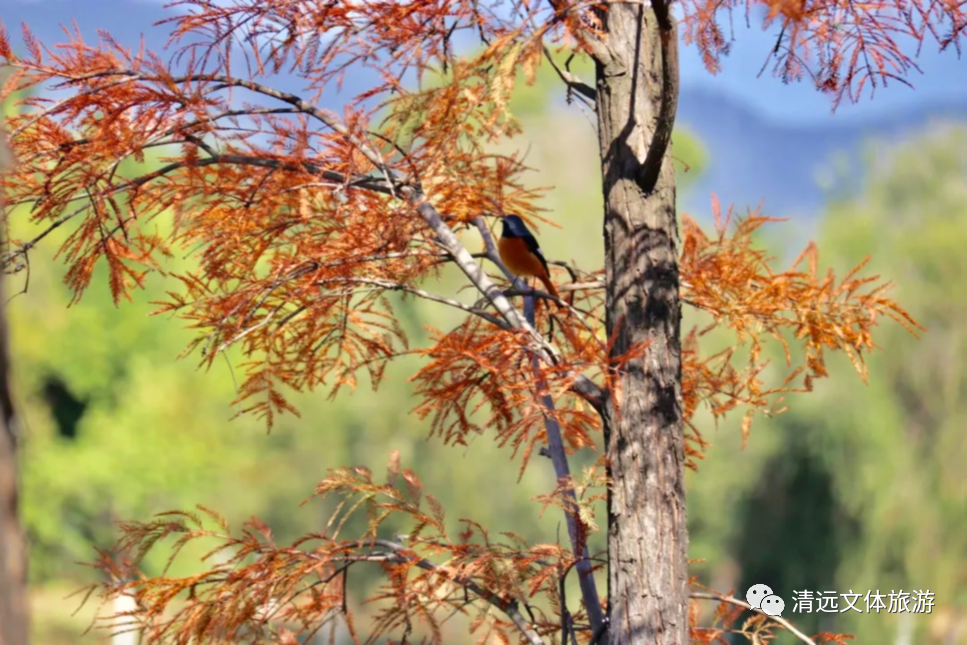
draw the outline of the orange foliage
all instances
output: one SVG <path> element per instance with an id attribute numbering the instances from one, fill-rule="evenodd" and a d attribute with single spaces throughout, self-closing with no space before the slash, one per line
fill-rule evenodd
<path id="1" fill-rule="evenodd" d="M 868 261 L 863 262 L 840 280 L 831 272 L 819 274 L 817 248 L 811 242 L 785 272 L 774 272 L 770 258 L 754 246 L 753 236 L 762 225 L 775 220 L 753 213 L 732 223 L 732 209 L 723 217 L 717 200 L 713 196 L 716 236 L 711 239 L 687 216 L 683 221 L 682 296 L 685 302 L 711 315 L 712 323 L 703 329 L 693 329 L 683 344 L 683 394 L 687 420 L 691 418 L 700 403 L 705 403 L 714 417 L 719 417 L 741 405 L 747 408 L 742 428 L 746 440 L 754 412 L 779 412 L 774 406 L 783 393 L 812 391 L 813 379 L 826 377 L 825 351 L 838 349 L 847 355 L 862 378 L 867 379 L 863 353 L 874 350 L 872 330 L 882 315 L 894 320 L 914 334 L 920 326 L 893 301 L 884 296 L 890 285 L 879 281 L 879 276 L 855 277 Z M 771 337 L 782 347 L 789 370 L 778 386 L 766 387 L 760 377 L 769 361 L 762 357 L 763 339 Z M 716 328 L 730 328 L 738 343 L 710 356 L 700 355 L 698 339 Z M 801 344 L 802 364 L 794 365 L 791 343 Z M 735 360 L 741 347 L 749 347 L 744 367 L 736 367 Z M 701 434 L 691 422 L 693 449 L 702 445 Z"/>
<path id="2" fill-rule="evenodd" d="M 315 497 L 341 499 L 325 530 L 307 535 L 288 545 L 277 545 L 268 526 L 253 517 L 234 538 L 226 521 L 215 512 L 201 507 L 199 513 L 176 511 L 163 514 L 150 523 L 122 523 L 123 536 L 113 557 L 104 554 L 97 565 L 111 580 L 105 585 L 111 594 L 126 593 L 137 601 L 139 612 L 111 617 L 105 626 L 142 629 L 149 642 L 248 641 L 292 642 L 293 635 L 304 638 L 342 623 L 356 642 L 375 643 L 394 633 L 439 644 L 443 627 L 457 615 L 468 620 L 481 639 L 497 636 L 510 643 L 524 624 L 537 636 L 554 634 L 559 628 L 558 619 L 528 601 L 539 596 L 560 604 L 559 580 L 574 563 L 574 555 L 557 544 L 528 545 L 514 534 L 503 534 L 504 542 L 494 542 L 482 525 L 463 519 L 464 530 L 456 538 L 446 533 L 443 508 L 432 495 L 424 494 L 417 475 L 399 467 L 398 454 L 390 459 L 386 484 L 377 484 L 366 468 L 334 469 L 317 487 Z M 200 575 L 130 580 L 135 564 L 146 551 L 167 538 L 174 538 L 172 560 L 188 545 L 200 540 L 217 543 L 209 555 L 222 554 L 221 562 Z M 347 611 L 346 581 L 354 565 L 372 563 L 383 568 L 388 581 L 370 601 L 379 609 L 371 632 L 361 640 Z M 409 533 L 390 539 L 377 537 L 385 521 L 399 514 L 413 522 Z M 357 514 L 367 518 L 367 530 L 355 540 L 340 537 L 345 524 Z M 475 603 L 467 594 L 479 597 L 484 603 Z"/>
<path id="3" fill-rule="evenodd" d="M 528 459 L 535 447 L 559 438 L 562 452 L 594 447 L 601 409 L 615 400 L 612 375 L 629 356 L 612 358 L 604 329 L 602 272 L 567 266 L 554 277 L 568 305 L 563 315 L 541 306 L 531 323 L 518 310 L 488 229 L 488 217 L 510 211 L 534 221 L 543 191 L 529 187 L 520 156 L 493 154 L 489 144 L 520 130 L 507 105 L 520 74 L 530 82 L 548 47 L 598 55 L 608 38 L 601 25 L 608 4 L 561 0 L 503 4 L 494 0 L 349 1 L 240 0 L 223 7 L 205 0 L 178 0 L 182 14 L 169 20 L 178 54 L 167 64 L 153 53 L 128 51 L 104 33 L 92 47 L 75 30 L 61 47 L 45 48 L 24 27 L 25 56 L 15 55 L 6 33 L 0 33 L 0 58 L 12 72 L 1 93 L 52 85 L 68 92 L 61 100 L 35 96 L 6 124 L 20 165 L 1 179 L 7 204 L 27 206 L 38 231 L 31 239 L 8 241 L 3 265 L 17 269 L 32 248 L 58 227 L 71 227 L 61 252 L 74 298 L 80 297 L 103 259 L 116 302 L 142 284 L 148 272 L 169 272 L 164 259 L 185 248 L 197 259 L 195 268 L 173 276 L 179 285 L 158 310 L 177 313 L 199 331 L 194 347 L 207 363 L 233 345 L 246 357 L 238 399 L 271 425 L 291 391 L 354 388 L 361 370 L 378 386 L 388 361 L 406 352 L 421 355 L 415 411 L 447 442 L 464 443 L 469 434 L 488 431 Z M 539 501 L 564 507 L 572 527 L 572 550 L 553 545 L 498 544 L 470 520 L 456 541 L 445 533 L 442 508 L 395 459 L 386 485 L 377 485 L 364 469 L 338 469 L 319 485 L 317 495 L 345 497 L 329 528 L 286 547 L 276 546 L 267 527 L 254 520 L 236 538 L 214 513 L 212 530 L 195 514 L 178 513 L 124 526 L 118 558 L 105 556 L 99 566 L 113 576 L 103 591 L 134 593 L 141 609 L 134 614 L 151 642 L 270 638 L 287 644 L 341 617 L 356 639 L 343 587 L 350 565 L 375 561 L 389 580 L 377 600 L 388 600 L 368 641 L 425 626 L 427 641 L 439 644 L 446 615 L 468 615 L 483 639 L 539 645 L 556 634 L 587 642 L 601 636 L 573 626 L 589 619 L 588 607 L 570 615 L 561 584 L 596 528 L 591 506 L 606 485 L 601 462 L 578 480 L 562 475 L 556 491 Z M 820 275 L 813 246 L 782 273 L 751 243 L 754 232 L 769 220 L 756 214 L 733 222 L 714 205 L 717 231 L 710 236 L 685 219 L 680 270 L 683 301 L 711 315 L 711 326 L 691 331 L 684 344 L 682 385 L 692 467 L 707 445 L 692 418 L 703 404 L 717 417 L 741 405 L 746 435 L 754 413 L 775 411 L 783 393 L 808 390 L 823 375 L 827 350 L 844 351 L 863 376 L 863 355 L 873 348 L 871 329 L 884 315 L 912 329 L 916 326 L 875 277 Z M 899 48 L 904 38 L 956 46 L 967 22 L 962 4 L 943 1 L 839 3 L 828 0 L 764 0 L 768 22 L 781 21 L 782 34 L 773 54 L 782 77 L 799 78 L 806 70 L 836 100 L 857 97 L 865 85 L 900 77 L 912 64 Z M 144 551 L 170 535 L 178 548 L 203 537 L 217 539 L 229 558 L 198 576 L 130 580 Z M 461 310 L 468 318 L 453 331 L 431 330 L 427 345 L 414 349 L 396 320 L 392 292 Z M 712 72 L 728 42 L 717 22 L 739 3 L 685 0 L 684 38 L 696 42 Z M 339 116 L 316 106 L 320 97 L 361 66 L 376 71 L 379 81 L 347 103 Z M 459 267 L 478 300 L 430 292 L 422 286 L 446 265 Z M 785 349 L 788 373 L 779 386 L 764 385 L 763 341 L 771 336 Z M 713 327 L 734 331 L 736 343 L 720 353 L 704 356 L 699 342 Z M 696 640 L 713 643 L 738 618 L 733 608 L 719 608 L 713 628 L 695 628 Z M 265 75 L 285 68 L 303 80 L 302 94 L 278 91 L 264 82 Z M 414 528 L 399 542 L 376 537 L 385 519 L 402 513 Z M 363 508 L 370 522 L 363 537 L 339 538 L 346 517 Z M 484 46 L 477 54 L 456 56 L 453 39 L 456 32 L 478 35 Z M 757 614 L 740 630 L 766 640 L 774 623 Z M 453 231 L 479 231 L 484 254 L 470 253 Z M 133 164 L 155 149 L 165 156 L 156 170 Z M 504 273 L 495 281 L 478 261 L 482 256 Z M 470 602 L 470 596 L 498 608 L 500 615 Z M 546 600 L 541 609 L 529 602 L 538 593 Z M 172 234 L 159 234 L 159 216 Z"/>
<path id="4" fill-rule="evenodd" d="M 720 22 L 724 15 L 730 17 L 733 9 L 744 5 L 746 18 L 756 9 L 764 9 L 763 28 L 779 25 L 780 30 L 773 50 L 767 54 L 763 69 L 771 62 L 774 74 L 786 81 L 798 81 L 808 76 L 818 89 L 832 96 L 834 108 L 845 98 L 854 101 L 860 98 L 865 88 L 873 95 L 876 87 L 894 81 L 909 85 L 905 75 L 918 68 L 910 50 L 918 52 L 925 41 L 934 40 L 941 50 L 951 47 L 960 49 L 960 40 L 967 31 L 967 12 L 963 3 L 944 0 L 875 0 L 860 3 L 825 0 L 683 0 L 685 41 L 698 47 L 707 68 L 714 73 L 720 69 L 719 58 L 727 49 L 732 37 L 723 32 Z"/>

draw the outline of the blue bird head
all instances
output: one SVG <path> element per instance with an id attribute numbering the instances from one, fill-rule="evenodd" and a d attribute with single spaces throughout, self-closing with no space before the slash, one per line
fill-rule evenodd
<path id="1" fill-rule="evenodd" d="M 502 232 L 502 237 L 523 238 L 532 235 L 521 218 L 516 215 L 510 214 L 504 216 L 502 220 L 503 229 Z"/>

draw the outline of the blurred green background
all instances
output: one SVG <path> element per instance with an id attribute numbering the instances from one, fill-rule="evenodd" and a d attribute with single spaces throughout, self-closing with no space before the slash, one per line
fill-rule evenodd
<path id="1" fill-rule="evenodd" d="M 810 223 L 769 225 L 761 242 L 782 258 L 799 253 L 806 229 L 820 244 L 822 264 L 844 272 L 871 253 L 870 271 L 898 283 L 893 296 L 930 331 L 919 342 L 891 323 L 880 328 L 867 387 L 845 359 L 832 361 L 830 380 L 818 381 L 814 394 L 789 397 L 790 412 L 755 424 L 748 448 L 742 450 L 736 417 L 716 426 L 703 415 L 698 421 L 712 445 L 698 472 L 687 475 L 692 568 L 706 585 L 741 596 L 750 584 L 767 583 L 786 600 L 786 614 L 805 631 L 851 632 L 862 643 L 967 643 L 967 336 L 967 128 L 943 124 L 911 135 L 901 146 L 870 143 L 863 169 L 829 160 L 826 208 L 809 219 Z M 325 504 L 300 505 L 329 467 L 359 464 L 380 473 L 394 448 L 445 506 L 452 523 L 471 516 L 495 532 L 511 530 L 531 539 L 550 542 L 565 531 L 553 509 L 541 517 L 532 497 L 552 490 L 553 474 L 546 460 L 536 459 L 518 485 L 518 462 L 483 435 L 466 447 L 447 447 L 427 438 L 427 426 L 408 414 L 414 405 L 407 377 L 418 367 L 412 359 L 394 364 L 378 394 L 365 386 L 332 402 L 319 392 L 293 398 L 303 417 L 283 417 L 270 435 L 257 419 L 233 417 L 234 379 L 227 360 L 206 371 L 196 369 L 197 356 L 175 359 L 193 336 L 178 319 L 148 316 L 168 286 L 155 274 L 133 302 L 114 308 L 105 282 L 96 280 L 82 301 L 72 306 L 54 250 L 67 232 L 57 232 L 31 255 L 28 287 L 9 307 L 19 402 L 27 426 L 23 454 L 24 519 L 29 534 L 34 641 L 37 645 L 107 642 L 104 632 L 79 636 L 90 621 L 94 604 L 71 616 L 79 601 L 66 595 L 96 578 L 93 571 L 77 564 L 113 542 L 118 519 L 148 519 L 152 513 L 203 504 L 224 513 L 236 524 L 254 514 L 268 522 L 281 541 L 319 528 L 327 516 Z M 588 115 L 552 100 L 562 90 L 545 65 L 536 84 L 517 93 L 514 106 L 526 133 L 512 144 L 526 150 L 535 185 L 555 185 L 544 205 L 561 228 L 543 226 L 538 233 L 547 255 L 594 269 L 602 264 L 601 201 L 596 137 Z M 792 614 L 792 591 L 930 590 L 937 601 L 932 614 Z M 682 197 L 709 160 L 700 140 L 679 129 L 675 143 Z M 458 321 L 453 312 L 410 299 L 399 305 L 405 328 L 420 340 L 424 323 L 445 329 Z M 353 581 L 359 598 L 377 581 L 377 568 Z M 25 237 L 30 230 L 21 211 L 14 214 L 13 236 Z M 459 275 L 447 274 L 438 287 L 453 292 L 460 284 Z M 148 573 L 160 573 L 160 554 L 146 563 Z M 9 293 L 23 288 L 23 272 L 10 280 Z M 571 466 L 575 471 L 595 455 L 582 455 Z M 689 311 L 685 329 L 696 321 Z M 189 571 L 188 561 L 173 572 Z"/>

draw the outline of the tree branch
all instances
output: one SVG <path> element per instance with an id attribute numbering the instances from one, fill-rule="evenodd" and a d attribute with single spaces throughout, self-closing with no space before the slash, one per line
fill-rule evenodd
<path id="1" fill-rule="evenodd" d="M 511 329 L 507 322 L 488 312 L 452 299 L 434 294 L 410 285 L 389 280 L 351 277 L 334 277 L 320 280 L 315 283 L 320 286 L 329 283 L 350 283 L 371 285 L 385 290 L 402 291 L 427 300 L 447 305 L 478 316 L 503 329 Z"/>
<path id="2" fill-rule="evenodd" d="M 356 543 L 357 548 L 377 546 L 392 552 L 400 563 L 411 563 L 418 567 L 445 577 L 475 594 L 505 614 L 525 637 L 531 645 L 544 645 L 543 639 L 524 618 L 520 612 L 516 601 L 507 600 L 488 590 L 481 587 L 471 580 L 462 576 L 446 573 L 435 564 L 416 555 L 408 556 L 406 552 L 412 552 L 412 550 L 398 543 L 387 540 L 374 540 Z"/>
<path id="3" fill-rule="evenodd" d="M 565 84 L 571 89 L 592 101 L 596 101 L 596 90 L 589 85 L 580 80 L 577 76 L 572 74 L 568 71 L 563 69 L 556 63 L 547 47 L 543 47 L 544 54 L 554 70 Z"/>
<path id="4" fill-rule="evenodd" d="M 578 558 L 576 566 L 579 577 L 579 584 L 592 631 L 596 631 L 604 622 L 604 618 L 590 560 L 590 556 L 586 541 L 581 540 L 578 532 L 577 519 L 573 510 L 577 509 L 577 499 L 572 487 L 563 487 L 563 495 L 570 508 L 565 508 L 565 519 L 573 552 Z M 550 455 L 554 468 L 557 481 L 571 482 L 571 477 L 567 456 L 559 423 L 549 415 L 544 415 L 544 422 Z M 536 377 L 542 405 L 545 410 L 552 411 L 556 408 L 553 399 L 547 392 L 547 382 L 540 374 L 538 359 L 535 355 L 532 359 L 532 368 Z M 535 297 L 525 295 L 525 315 L 533 326 L 535 313 Z"/>
<path id="5" fill-rule="evenodd" d="M 658 38 L 662 63 L 662 77 L 661 102 L 654 133 L 645 160 L 637 171 L 636 183 L 646 195 L 654 190 L 664 160 L 665 154 L 671 141 L 677 110 L 679 88 L 678 45 L 677 22 L 669 10 L 668 0 L 652 0 L 652 7 L 657 24 Z"/>
<path id="6" fill-rule="evenodd" d="M 577 566 L 582 594 L 593 632 L 597 631 L 605 621 L 590 563 L 590 556 L 586 544 L 579 544 L 576 521 L 573 515 L 565 510 L 565 518 L 573 551 L 579 558 Z M 562 479 L 570 480 L 569 465 L 564 447 L 559 424 L 552 418 L 545 416 L 545 428 L 548 438 L 549 451 L 558 481 Z M 592 404 L 604 420 L 603 412 L 606 394 L 598 385 L 580 374 L 570 388 Z M 473 220 L 484 241 L 487 257 L 498 266 L 510 281 L 516 277 L 510 272 L 500 259 L 498 249 L 482 217 L 478 216 Z M 529 328 L 533 329 L 535 314 L 535 301 L 533 295 L 525 297 L 525 316 Z M 546 380 L 539 377 L 538 357 L 534 355 L 532 366 L 538 377 L 537 390 L 544 392 L 547 388 Z M 554 410 L 554 402 L 549 394 L 541 394 L 542 404 L 546 410 Z M 565 495 L 576 507 L 576 498 L 572 489 L 565 489 Z"/>
<path id="7" fill-rule="evenodd" d="M 304 162 L 297 164 L 247 155 L 214 153 L 216 154 L 193 162 L 191 167 L 203 167 L 222 163 L 244 165 L 297 172 L 305 172 L 350 188 L 359 188 L 391 196 L 393 192 L 392 185 L 384 179 L 366 175 L 347 176 L 341 173 L 324 169 L 319 165 L 312 162 Z M 0 266 L 5 267 L 12 263 L 17 257 L 23 256 L 52 232 L 87 209 L 90 205 L 85 205 L 59 217 L 33 238 L 25 242 L 15 249 L 0 256 Z M 157 170 L 100 192 L 100 195 L 105 197 L 131 190 L 135 190 L 148 183 L 189 166 L 184 162 L 173 162 Z M 89 198 L 86 194 L 76 196 L 64 202 L 64 204 Z"/>
<path id="8" fill-rule="evenodd" d="M 726 596 L 714 593 L 702 592 L 691 592 L 689 598 L 700 599 L 715 600 L 721 602 L 729 603 L 768 616 L 759 609 L 754 608 L 746 602 L 735 598 L 731 596 Z M 769 618 L 793 634 L 798 640 L 809 645 L 816 645 L 815 641 L 794 627 L 791 622 L 780 616 L 769 616 Z"/>
<path id="9" fill-rule="evenodd" d="M 588 51 L 592 57 L 602 64 L 612 59 L 613 55 L 607 45 L 599 39 L 598 35 L 586 28 L 580 28 L 575 30 L 574 36 Z M 573 3 L 562 0 L 548 0 L 557 14 L 556 19 L 563 19 L 570 13 L 589 9 L 588 5 L 582 2 Z"/>

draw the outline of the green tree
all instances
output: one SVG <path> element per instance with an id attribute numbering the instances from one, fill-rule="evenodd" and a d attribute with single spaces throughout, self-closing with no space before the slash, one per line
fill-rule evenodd
<path id="1" fill-rule="evenodd" d="M 831 362 L 832 382 L 819 381 L 810 397 L 792 397 L 790 412 L 764 422 L 744 454 L 736 435 L 719 435 L 700 476 L 692 478 L 689 501 L 694 513 L 692 556 L 708 559 L 699 569 L 706 579 L 740 589 L 765 580 L 788 600 L 794 591 L 880 592 L 889 608 L 891 592 L 911 594 L 910 609 L 916 606 L 917 591 L 933 592 L 936 604 L 931 613 L 867 612 L 863 596 L 857 604 L 864 614 L 811 613 L 797 617 L 803 629 L 854 633 L 860 642 L 960 642 L 964 635 L 965 517 L 962 500 L 967 486 L 964 389 L 967 384 L 967 333 L 963 328 L 966 263 L 962 250 L 967 241 L 967 154 L 967 129 L 943 125 L 912 135 L 901 144 L 871 143 L 861 170 L 839 162 L 830 169 L 829 206 L 819 222 L 824 264 L 841 271 L 859 256 L 870 255 L 870 270 L 894 282 L 897 295 L 928 331 L 921 340 L 886 329 L 877 342 L 890 350 L 868 357 L 869 384 L 834 377 L 853 368 L 845 358 Z M 770 246 L 784 252 L 782 240 L 773 239 Z"/>
<path id="2" fill-rule="evenodd" d="M 878 342 L 891 350 L 870 361 L 870 388 L 823 388 L 823 401 L 838 414 L 823 416 L 822 430 L 816 437 L 824 462 L 835 477 L 836 491 L 846 509 L 860 523 L 862 538 L 851 545 L 836 582 L 873 589 L 934 592 L 937 605 L 933 615 L 913 615 L 918 641 L 954 642 L 963 637 L 967 602 L 967 518 L 963 504 L 967 483 L 967 438 L 963 430 L 967 421 L 967 334 L 962 323 L 967 315 L 967 302 L 959 296 L 967 287 L 967 256 L 962 252 L 967 240 L 967 129 L 942 125 L 898 145 L 874 145 L 867 156 L 867 175 L 853 192 L 834 187 L 832 204 L 824 220 L 822 238 L 840 267 L 846 255 L 871 254 L 871 269 L 898 282 L 897 293 L 929 331 L 920 342 L 887 331 Z M 896 638 L 897 621 L 854 616 L 845 625 L 872 641 Z"/>
<path id="3" fill-rule="evenodd" d="M 8 298 L 6 284 L 0 282 L 0 371 L 0 642 L 10 645 L 25 645 L 28 641 L 28 602 L 26 590 L 26 545 L 21 515 L 21 488 L 20 475 L 21 467 L 22 421 L 14 404 L 15 398 L 10 360 L 8 321 Z M 0 143 L 0 173 L 7 171 L 12 163 L 4 132 L 0 128 L 0 136 L 5 140 Z"/>

